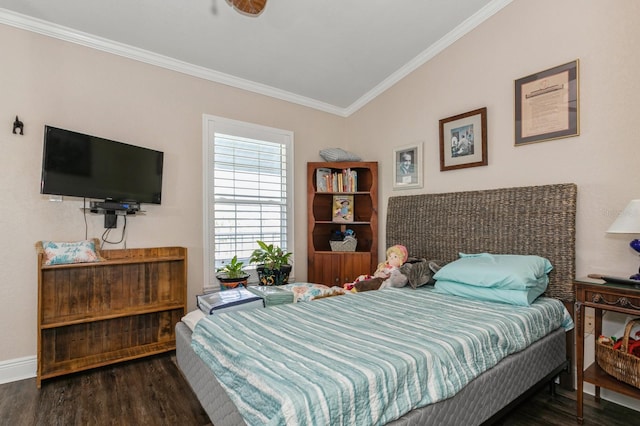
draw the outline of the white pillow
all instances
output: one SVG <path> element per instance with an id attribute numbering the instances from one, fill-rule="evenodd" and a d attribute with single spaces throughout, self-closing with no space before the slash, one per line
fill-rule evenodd
<path id="1" fill-rule="evenodd" d="M 206 316 L 201 310 L 197 309 L 188 313 L 180 319 L 183 322 L 193 331 L 196 325 L 200 320 Z"/>
<path id="2" fill-rule="evenodd" d="M 357 161 L 361 161 L 361 158 L 355 154 L 346 151 L 340 148 L 326 148 L 319 152 L 320 155 L 325 161 L 330 162 Z"/>

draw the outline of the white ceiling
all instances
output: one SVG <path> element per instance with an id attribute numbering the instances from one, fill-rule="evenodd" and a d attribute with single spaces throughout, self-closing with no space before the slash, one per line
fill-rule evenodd
<path id="1" fill-rule="evenodd" d="M 0 0 L 0 22 L 240 88 L 286 100 L 343 116 L 348 116 L 511 2 L 513 0 L 268 0 L 264 11 L 255 18 L 237 12 L 223 0 Z"/>

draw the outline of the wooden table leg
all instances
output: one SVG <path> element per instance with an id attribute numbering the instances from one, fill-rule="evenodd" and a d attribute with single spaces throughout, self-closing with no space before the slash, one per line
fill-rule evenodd
<path id="1" fill-rule="evenodd" d="M 583 393 L 584 381 L 583 383 L 584 375 L 584 308 L 580 302 L 576 302 L 575 309 L 576 346 L 576 359 L 577 381 L 577 412 L 576 417 L 579 424 L 583 424 Z"/>
<path id="2" fill-rule="evenodd" d="M 594 326 L 594 340 L 597 340 L 602 333 L 602 325 L 603 311 L 602 309 L 594 308 L 594 313 L 595 311 L 594 318 L 595 323 Z M 596 402 L 600 403 L 601 397 L 600 391 L 601 391 L 600 386 L 595 386 L 595 398 Z"/>

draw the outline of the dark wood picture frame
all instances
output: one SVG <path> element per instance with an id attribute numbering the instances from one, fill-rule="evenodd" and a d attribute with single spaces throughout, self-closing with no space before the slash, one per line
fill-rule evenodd
<path id="1" fill-rule="evenodd" d="M 579 135 L 579 61 L 577 60 L 524 77 L 515 81 L 515 146 Z"/>
<path id="2" fill-rule="evenodd" d="M 440 170 L 443 171 L 488 165 L 487 150 L 487 107 L 478 109 L 444 119 L 439 120 L 440 154 Z"/>

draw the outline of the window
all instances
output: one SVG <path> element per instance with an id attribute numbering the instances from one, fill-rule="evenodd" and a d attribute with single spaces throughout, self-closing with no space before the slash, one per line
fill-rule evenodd
<path id="1" fill-rule="evenodd" d="M 205 241 L 205 289 L 211 289 L 219 285 L 215 277 L 215 270 L 237 256 L 252 275 L 250 282 L 256 282 L 257 278 L 249 259 L 259 240 L 281 246 L 284 250 L 291 251 L 293 237 L 293 132 L 287 131 L 211 116 L 204 116 L 204 143 Z"/>

